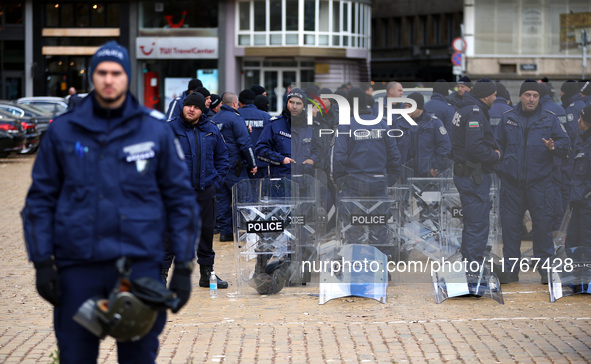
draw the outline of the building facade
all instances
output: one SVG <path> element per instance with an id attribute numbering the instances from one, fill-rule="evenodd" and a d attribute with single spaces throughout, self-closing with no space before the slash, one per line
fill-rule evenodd
<path id="1" fill-rule="evenodd" d="M 536 79 L 547 77 L 551 79 L 580 79 L 583 75 L 583 66 L 581 37 L 585 29 L 591 36 L 591 3 L 587 0 L 563 0 L 559 1 L 541 0 L 464 0 L 465 36 L 467 44 L 466 57 L 467 74 L 475 78 L 485 77 L 510 80 L 531 78 Z"/>
<path id="2" fill-rule="evenodd" d="M 164 111 L 170 100 L 184 90 L 190 78 L 199 77 L 211 92 L 239 91 L 254 84 L 261 84 L 269 91 L 271 111 L 282 111 L 283 97 L 289 84 L 305 82 L 369 82 L 371 0 L 230 0 L 214 2 L 201 0 L 178 0 L 165 2 L 157 0 L 103 1 L 71 1 L 25 0 L 2 3 L 2 29 L 0 33 L 2 48 L 0 63 L 5 99 L 36 95 L 65 96 L 69 87 L 74 86 L 81 92 L 87 92 L 92 88 L 87 75 L 91 56 L 100 45 L 113 39 L 129 48 L 134 74 L 131 89 L 145 105 Z"/>

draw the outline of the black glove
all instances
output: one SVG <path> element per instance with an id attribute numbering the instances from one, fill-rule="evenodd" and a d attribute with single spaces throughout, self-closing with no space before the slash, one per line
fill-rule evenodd
<path id="1" fill-rule="evenodd" d="M 40 296 L 54 306 L 58 306 L 60 302 L 60 288 L 58 272 L 52 259 L 51 258 L 34 264 L 36 271 L 36 287 Z"/>
<path id="2" fill-rule="evenodd" d="M 176 303 L 171 310 L 174 313 L 176 313 L 186 304 L 190 297 L 192 287 L 191 286 L 192 262 L 187 263 L 175 264 L 169 288 L 172 292 L 176 294 L 177 299 Z"/>

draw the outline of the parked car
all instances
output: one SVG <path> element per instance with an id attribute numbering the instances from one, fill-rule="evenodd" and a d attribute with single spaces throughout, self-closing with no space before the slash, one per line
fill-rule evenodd
<path id="1" fill-rule="evenodd" d="M 63 98 L 59 97 L 41 96 L 36 97 L 27 97 L 19 98 L 16 103 L 20 104 L 31 105 L 37 108 L 56 116 L 66 111 L 68 107 L 68 102 Z"/>
<path id="2" fill-rule="evenodd" d="M 7 111 L 0 109 L 0 118 L 9 119 L 16 119 L 20 122 L 22 127 L 25 132 L 25 142 L 23 147 L 20 151 L 21 154 L 34 154 L 38 150 L 39 146 L 40 138 L 40 134 L 37 129 L 37 122 L 35 118 L 23 116 L 23 117 L 16 116 L 11 114 Z"/>
<path id="3" fill-rule="evenodd" d="M 25 132 L 21 123 L 21 121 L 13 117 L 0 116 L 0 158 L 4 158 L 13 153 L 21 151 L 25 142 Z"/>
<path id="4" fill-rule="evenodd" d="M 37 129 L 40 134 L 40 139 L 42 139 L 44 134 L 48 128 L 50 123 L 53 119 L 53 115 L 47 113 L 31 105 L 17 104 L 16 102 L 4 100 L 0 100 L 0 109 L 10 112 L 13 115 L 22 117 L 25 116 L 34 118 L 37 122 Z"/>

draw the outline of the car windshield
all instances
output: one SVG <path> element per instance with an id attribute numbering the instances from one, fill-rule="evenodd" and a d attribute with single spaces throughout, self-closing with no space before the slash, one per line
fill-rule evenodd
<path id="1" fill-rule="evenodd" d="M 44 112 L 54 114 L 58 114 L 63 112 L 67 109 L 64 105 L 57 103 L 50 102 L 44 101 L 25 101 L 27 102 L 23 102 L 23 104 L 31 106 Z"/>

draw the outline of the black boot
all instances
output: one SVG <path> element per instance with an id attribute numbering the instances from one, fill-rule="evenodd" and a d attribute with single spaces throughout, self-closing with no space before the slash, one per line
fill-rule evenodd
<path id="1" fill-rule="evenodd" d="M 213 265 L 201 265 L 200 263 L 200 275 L 199 286 L 205 288 L 209 288 L 210 285 L 209 280 L 211 273 L 213 270 Z M 228 288 L 228 283 L 229 282 L 221 280 L 216 274 L 218 289 L 224 289 Z"/>

